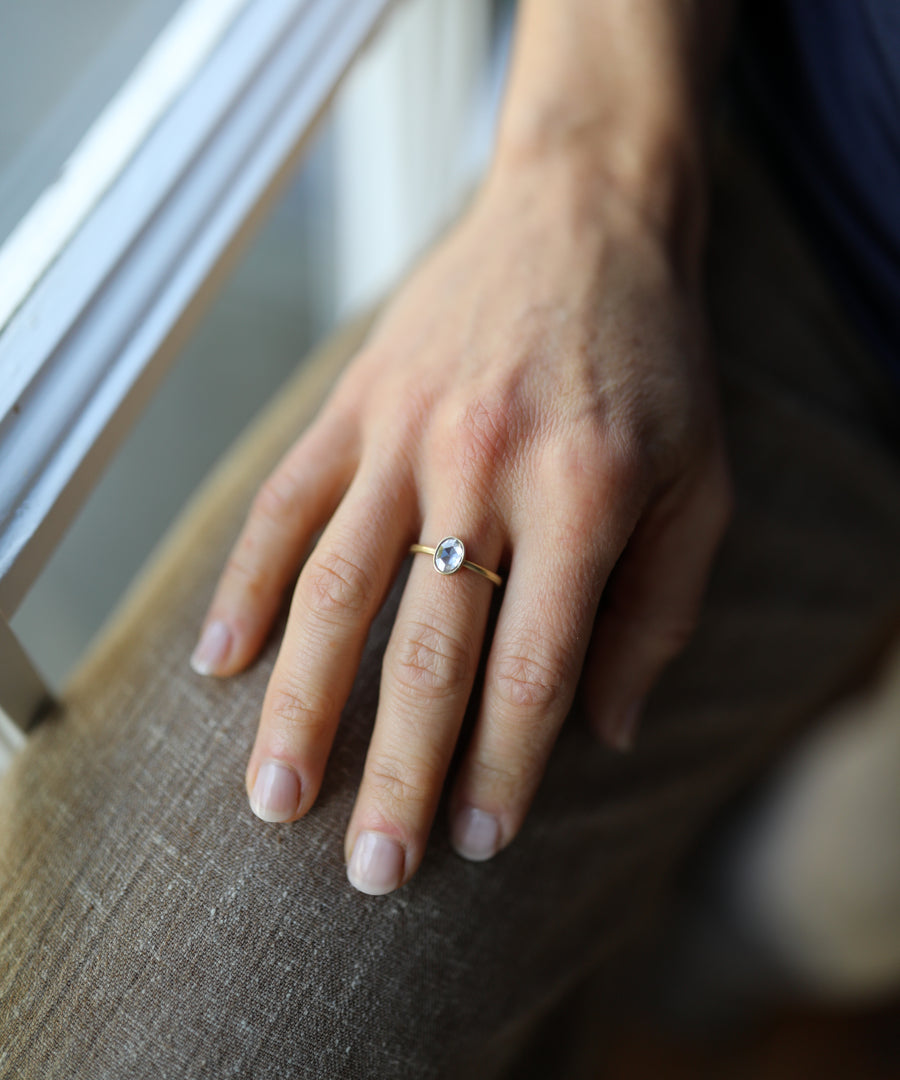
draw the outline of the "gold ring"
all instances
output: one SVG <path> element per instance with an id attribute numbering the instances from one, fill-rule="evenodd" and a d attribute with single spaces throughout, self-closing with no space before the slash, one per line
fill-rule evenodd
<path id="1" fill-rule="evenodd" d="M 436 548 L 420 544 L 411 544 L 410 553 L 421 553 L 432 556 L 434 568 L 443 575 L 452 575 L 462 568 L 466 568 L 474 571 L 499 587 L 503 582 L 499 575 L 488 569 L 465 559 L 465 547 L 462 541 L 454 536 L 447 536 L 439 542 Z"/>

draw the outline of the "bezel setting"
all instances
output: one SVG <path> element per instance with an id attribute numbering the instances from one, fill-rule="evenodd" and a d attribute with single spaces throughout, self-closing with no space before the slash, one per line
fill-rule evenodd
<path id="1" fill-rule="evenodd" d="M 436 570 L 443 575 L 448 576 L 457 572 L 463 565 L 465 558 L 465 546 L 459 538 L 454 536 L 447 536 L 440 541 L 434 550 L 433 563 Z"/>

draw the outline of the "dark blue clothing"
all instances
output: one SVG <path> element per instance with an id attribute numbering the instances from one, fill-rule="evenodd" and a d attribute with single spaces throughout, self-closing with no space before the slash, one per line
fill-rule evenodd
<path id="1" fill-rule="evenodd" d="M 735 70 L 738 100 L 795 203 L 800 218 L 857 323 L 900 378 L 900 0 L 749 0 L 743 8 Z"/>

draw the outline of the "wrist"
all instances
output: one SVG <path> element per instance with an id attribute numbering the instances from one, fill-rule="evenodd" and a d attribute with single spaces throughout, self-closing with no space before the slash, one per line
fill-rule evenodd
<path id="1" fill-rule="evenodd" d="M 520 0 L 514 49 L 493 170 L 494 177 L 508 177 L 520 169 L 571 173 L 574 194 L 582 184 L 622 201 L 661 237 L 675 258 L 698 264 L 705 228 L 706 184 L 704 161 L 704 128 L 710 94 L 727 34 L 727 16 L 731 6 L 726 0 L 691 0 L 676 5 L 669 0 Z"/>
<path id="2" fill-rule="evenodd" d="M 698 269 L 705 235 L 707 189 L 704 156 L 699 137 L 689 126 L 663 122 L 651 127 L 636 125 L 623 134 L 601 121 L 586 121 L 576 124 L 555 124 L 524 131 L 501 131 L 489 173 L 488 185 L 497 191 L 529 174 L 546 187 L 547 198 L 571 219 L 608 214 L 615 206 L 630 214 L 659 238 L 676 266 L 691 275 Z"/>

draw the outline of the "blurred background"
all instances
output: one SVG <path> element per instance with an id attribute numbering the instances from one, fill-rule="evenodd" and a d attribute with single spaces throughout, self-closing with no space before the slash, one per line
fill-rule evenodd
<path id="1" fill-rule="evenodd" d="M 459 206 L 487 161 L 507 59 L 514 4 L 505 0 L 406 0 L 396 10 L 338 95 L 292 184 L 240 262 L 11 623 L 53 686 L 60 687 L 153 548 L 217 459 L 320 339 L 350 312 L 383 294 Z M 665 933 L 644 1011 L 610 1049 L 610 1077 L 900 1077 L 900 1015 L 894 999 L 900 968 L 900 664 L 895 660 L 868 694 L 839 708 L 749 804 L 687 876 L 684 906 Z M 178 0 L 0 0 L 0 243 L 56 175 L 81 137 L 180 5 Z"/>
<path id="2" fill-rule="evenodd" d="M 207 314 L 10 624 L 52 685 L 59 688 L 155 544 L 213 464 L 313 346 L 348 312 L 377 300 L 459 205 L 488 158 L 514 6 L 501 0 L 430 0 L 400 5 L 352 72 L 324 121 L 293 182 Z M 0 123 L 0 243 L 59 172 L 89 126 L 179 7 L 178 0 L 85 0 L 74 5 L 57 0 L 0 0 Z"/>

